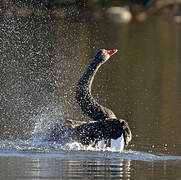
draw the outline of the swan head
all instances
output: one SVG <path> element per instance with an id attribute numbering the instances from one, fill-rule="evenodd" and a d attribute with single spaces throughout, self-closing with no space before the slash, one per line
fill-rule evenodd
<path id="1" fill-rule="evenodd" d="M 109 50 L 102 49 L 98 51 L 95 57 L 95 60 L 98 62 L 103 64 L 104 63 L 113 55 L 116 53 L 117 53 L 118 50 L 117 49 Z"/>

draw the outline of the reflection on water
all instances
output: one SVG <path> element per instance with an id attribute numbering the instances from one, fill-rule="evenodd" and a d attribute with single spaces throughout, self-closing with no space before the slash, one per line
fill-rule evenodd
<path id="1" fill-rule="evenodd" d="M 181 123 L 180 119 L 181 113 L 180 109 L 181 101 L 181 68 L 180 39 L 181 25 L 155 20 L 143 23 L 134 22 L 128 25 L 111 24 L 104 19 L 98 20 L 88 20 L 71 18 L 71 14 L 65 8 L 66 17 L 59 19 L 51 15 L 40 16 L 35 14 L 19 15 L 14 12 L 0 17 L 0 81 L 1 85 L 0 92 L 0 135 L 1 143 L 0 166 L 0 179 L 35 179 L 39 178 L 46 179 L 125 179 L 178 179 L 181 175 L 179 171 L 180 167 L 181 142 L 180 135 Z M 99 102 L 113 110 L 117 116 L 127 120 L 132 130 L 133 138 L 128 150 L 123 153 L 97 151 L 68 149 L 60 150 L 60 146 L 56 145 L 56 153 L 54 145 L 48 144 L 42 146 L 22 144 L 14 146 L 12 144 L 18 141 L 24 143 L 27 138 L 35 139 L 40 143 L 47 131 L 56 121 L 77 120 L 89 120 L 81 111 L 74 98 L 75 85 L 87 66 L 90 60 L 99 48 L 114 49 L 120 49 L 118 53 L 100 69 L 95 78 L 92 93 Z"/>
<path id="2" fill-rule="evenodd" d="M 96 159 L 93 158 L 89 159 L 85 158 L 81 159 L 75 159 L 77 158 L 72 159 L 66 158 L 67 159 L 57 158 L 27 158 L 15 157 L 7 158 L 1 157 L 1 162 L 3 161 L 7 162 L 3 164 L 4 167 L 2 168 L 2 162 L 0 166 L 2 171 L 1 177 L 5 180 L 11 179 L 22 179 L 26 178 L 31 179 L 41 178 L 56 179 L 60 178 L 61 179 L 95 179 L 99 179 L 124 178 L 128 179 L 131 177 L 130 160 L 121 160 L 119 161 L 107 159 L 108 158 Z"/>
<path id="3" fill-rule="evenodd" d="M 113 154 L 109 152 L 103 152 L 83 151 L 85 152 L 77 151 L 68 152 L 50 153 L 33 153 L 33 154 L 29 152 L 25 153 L 22 152 L 9 155 L 4 153 L 3 155 L 1 152 L 0 163 L 1 173 L 0 177 L 5 180 L 14 179 L 34 179 L 38 178 L 53 179 L 129 179 L 147 179 L 152 178 L 157 180 L 161 178 L 166 179 L 172 178 L 179 179 L 180 175 L 179 169 L 181 162 L 178 158 L 178 161 L 174 160 L 150 161 L 137 161 L 133 159 L 126 158 L 126 152 L 122 154 Z M 136 157 L 136 152 L 128 152 L 128 154 L 131 154 Z M 148 154 L 144 156 L 149 156 Z"/>

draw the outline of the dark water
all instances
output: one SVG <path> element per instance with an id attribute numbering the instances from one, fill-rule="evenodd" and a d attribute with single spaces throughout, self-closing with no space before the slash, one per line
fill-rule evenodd
<path id="1" fill-rule="evenodd" d="M 155 179 L 180 179 L 181 175 L 181 130 L 180 111 L 181 99 L 181 55 L 180 51 L 181 43 L 181 25 L 156 19 L 141 23 L 133 22 L 127 25 L 112 24 L 105 19 L 86 18 L 75 10 L 65 10 L 57 17 L 51 14 L 32 13 L 22 15 L 22 10 L 17 12 L 13 9 L 2 11 L 0 26 L 0 80 L 1 84 L 0 97 L 0 179 L 6 180 L 13 179 Z M 42 141 L 48 129 L 57 121 L 76 120 L 90 120 L 83 115 L 74 98 L 74 91 L 76 83 L 91 59 L 100 48 L 112 49 L 116 48 L 120 51 L 110 59 L 100 70 L 97 74 L 93 86 L 93 95 L 99 102 L 113 110 L 117 116 L 127 120 L 132 130 L 133 140 L 127 149 L 121 153 L 111 149 L 106 151 L 83 147 L 74 143 L 62 148 L 59 144 L 46 143 Z"/>

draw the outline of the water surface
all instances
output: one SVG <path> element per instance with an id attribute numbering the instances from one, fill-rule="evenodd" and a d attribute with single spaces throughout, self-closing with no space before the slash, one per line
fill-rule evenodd
<path id="1" fill-rule="evenodd" d="M 76 14 L 75 11 L 64 10 L 64 14 L 59 19 L 51 14 L 42 16 L 35 14 L 21 15 L 6 13 L 1 17 L 0 28 L 0 80 L 1 84 L 0 95 L 0 178 L 5 180 L 14 179 L 155 179 L 180 179 L 181 157 L 181 123 L 180 118 L 181 112 L 180 108 L 181 100 L 181 80 L 180 43 L 181 25 L 155 19 L 142 23 L 133 22 L 126 25 L 113 24 L 105 19 L 94 19 L 94 16 L 85 19 Z M 95 98 L 102 104 L 113 110 L 117 116 L 127 120 L 132 130 L 133 140 L 124 153 L 111 150 L 99 150 L 86 148 L 78 145 L 71 145 L 63 148 L 58 144 L 50 144 L 42 141 L 48 130 L 54 123 L 68 119 L 89 121 L 90 119 L 83 115 L 74 98 L 74 92 L 76 83 L 99 48 L 111 49 L 116 48 L 120 51 L 110 59 L 100 70 L 96 75 L 92 92 Z"/>

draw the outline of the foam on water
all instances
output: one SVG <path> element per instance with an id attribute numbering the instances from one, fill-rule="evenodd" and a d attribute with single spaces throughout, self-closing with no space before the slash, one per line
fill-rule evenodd
<path id="1" fill-rule="evenodd" d="M 84 146 L 79 143 L 73 142 L 74 143 L 65 144 L 67 145 L 63 146 L 60 144 L 54 142 L 50 143 L 51 142 L 31 141 L 14 141 L 16 142 L 1 141 L 0 144 L 0 156 L 11 156 L 30 157 L 30 156 L 42 158 L 41 157 L 51 158 L 54 157 L 61 157 L 63 156 L 64 158 L 68 156 L 74 158 L 75 156 L 78 158 L 88 158 L 94 157 L 99 158 L 103 157 L 112 158 L 131 159 L 129 160 L 147 161 L 151 162 L 154 161 L 163 161 L 174 160 L 181 161 L 181 156 L 160 156 L 148 153 L 136 151 L 129 150 L 125 150 L 121 152 L 111 147 L 109 148 L 105 148 L 88 146 Z"/>
<path id="2" fill-rule="evenodd" d="M 104 140 L 98 142 L 98 147 L 101 149 L 109 149 L 109 150 L 122 152 L 124 149 L 124 141 L 123 134 L 121 137 L 115 140 L 113 139 L 111 139 L 110 146 L 111 147 L 106 147 L 106 141 Z"/>

